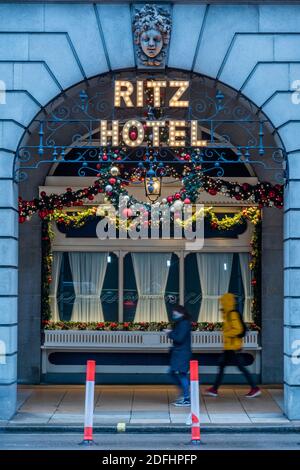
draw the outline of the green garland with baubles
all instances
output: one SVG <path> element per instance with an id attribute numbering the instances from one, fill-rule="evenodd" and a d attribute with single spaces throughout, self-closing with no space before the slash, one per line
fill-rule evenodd
<path id="1" fill-rule="evenodd" d="M 126 188 L 130 183 L 119 178 L 119 170 L 116 166 L 108 170 L 103 171 L 100 178 L 95 181 L 90 187 L 74 191 L 70 187 L 61 195 L 53 194 L 47 195 L 45 191 L 41 192 L 40 197 L 29 201 L 19 198 L 19 222 L 23 223 L 31 218 L 33 214 L 38 213 L 42 220 L 46 218 L 56 209 L 60 210 L 64 208 L 82 206 L 85 200 L 92 201 L 98 193 L 103 193 L 108 203 L 110 203 L 118 210 L 120 195 L 125 196 L 127 200 L 127 210 L 130 214 L 131 207 L 138 203 L 144 206 L 144 210 L 151 210 L 151 203 L 136 200 L 132 195 L 129 195 Z M 257 204 L 260 208 L 265 207 L 275 207 L 279 209 L 283 207 L 283 186 L 278 184 L 274 185 L 268 182 L 264 182 L 251 185 L 247 183 L 239 184 L 220 179 L 216 179 L 202 174 L 200 170 L 195 169 L 182 178 L 182 189 L 162 200 L 160 205 L 173 207 L 179 211 L 184 204 L 195 203 L 201 191 L 205 191 L 212 195 L 222 194 L 228 197 L 233 198 L 239 201 L 245 201 Z"/>

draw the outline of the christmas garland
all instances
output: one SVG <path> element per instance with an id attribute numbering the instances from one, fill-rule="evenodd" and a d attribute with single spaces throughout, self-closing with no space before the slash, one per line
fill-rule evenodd
<path id="1" fill-rule="evenodd" d="M 256 207 L 249 207 L 245 208 L 231 216 L 226 215 L 219 219 L 212 207 L 208 207 L 196 212 L 189 218 L 184 221 L 180 220 L 175 221 L 184 227 L 187 226 L 196 220 L 198 216 L 204 217 L 209 221 L 211 228 L 219 230 L 228 230 L 232 229 L 248 220 L 254 225 L 258 224 L 261 218 L 260 210 Z M 48 220 L 56 222 L 60 226 L 68 229 L 75 228 L 80 228 L 96 218 L 98 216 L 104 215 L 105 210 L 100 207 L 100 212 L 98 207 L 87 208 L 76 212 L 68 212 L 56 210 L 48 217 Z M 113 220 L 118 228 L 124 220 L 117 217 L 113 219 Z M 125 221 L 128 231 L 134 225 L 134 221 Z"/>
<path id="2" fill-rule="evenodd" d="M 261 326 L 261 246 L 262 224 L 260 219 L 257 224 L 255 224 L 254 232 L 250 243 L 251 247 L 251 260 L 249 266 L 252 273 L 252 278 L 251 282 L 253 291 L 253 298 L 251 308 L 252 313 L 254 322 Z"/>
<path id="3" fill-rule="evenodd" d="M 66 192 L 60 195 L 52 194 L 48 195 L 43 191 L 39 197 L 27 202 L 19 197 L 19 222 L 22 223 L 30 219 L 33 214 L 38 213 L 42 220 L 53 214 L 55 209 L 61 210 L 67 207 L 82 206 L 84 200 L 92 201 L 98 193 L 103 193 L 105 196 L 105 200 L 110 203 L 118 210 L 120 196 L 123 196 L 127 202 L 126 216 L 130 216 L 131 207 L 138 203 L 142 205 L 148 212 L 151 208 L 151 204 L 136 200 L 133 196 L 129 195 L 125 187 L 130 183 L 127 181 L 123 181 L 117 176 L 119 171 L 117 167 L 113 167 L 109 170 L 103 171 L 100 178 L 95 181 L 92 186 L 75 191 L 71 188 L 67 188 Z M 183 187 L 178 192 L 163 199 L 160 204 L 162 206 L 168 206 L 172 208 L 176 211 L 181 210 L 184 204 L 195 203 L 201 191 L 205 191 L 212 195 L 222 194 L 240 201 L 246 201 L 256 203 L 260 208 L 265 207 L 273 207 L 282 208 L 283 204 L 283 186 L 278 184 L 274 186 L 267 182 L 264 182 L 253 185 L 246 183 L 241 184 L 229 182 L 221 179 L 216 179 L 202 174 L 197 168 L 182 178 Z"/>
<path id="4" fill-rule="evenodd" d="M 53 261 L 52 248 L 52 244 L 53 234 L 51 225 L 48 220 L 44 220 L 42 224 L 42 281 L 41 286 L 42 308 L 42 321 L 50 320 L 51 316 L 50 293 L 50 287 L 52 280 L 52 265 Z"/>
<path id="5" fill-rule="evenodd" d="M 46 330 L 81 330 L 104 331 L 163 331 L 164 329 L 172 327 L 172 323 L 166 322 L 141 322 L 137 323 L 133 322 L 125 322 L 121 323 L 117 322 L 92 322 L 88 323 L 84 322 L 66 322 L 62 321 L 56 322 L 46 321 L 43 322 L 43 328 Z M 192 331 L 222 331 L 222 322 L 211 323 L 209 322 L 192 322 Z M 247 328 L 251 331 L 260 331 L 260 327 L 253 322 L 247 324 Z"/>

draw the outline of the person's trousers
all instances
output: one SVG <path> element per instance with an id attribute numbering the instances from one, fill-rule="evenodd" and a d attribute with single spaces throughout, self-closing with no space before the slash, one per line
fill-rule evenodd
<path id="1" fill-rule="evenodd" d="M 244 375 L 250 387 L 254 388 L 256 385 L 251 375 L 244 365 L 243 361 L 243 357 L 240 355 L 238 351 L 230 350 L 225 350 L 221 356 L 219 365 L 219 369 L 218 374 L 215 381 L 214 387 L 217 391 L 222 382 L 224 374 L 224 370 L 226 366 L 231 365 L 236 365 L 239 369 Z"/>
<path id="2" fill-rule="evenodd" d="M 177 371 L 171 371 L 171 375 L 176 385 L 182 390 L 183 398 L 185 399 L 189 399 L 190 397 L 189 383 L 188 374 L 186 373 L 181 372 Z"/>

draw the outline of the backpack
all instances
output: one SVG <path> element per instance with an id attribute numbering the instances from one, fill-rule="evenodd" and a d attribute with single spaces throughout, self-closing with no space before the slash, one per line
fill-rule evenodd
<path id="1" fill-rule="evenodd" d="M 237 335 L 235 336 L 239 338 L 244 338 L 246 334 L 247 330 L 247 325 L 246 325 L 240 312 L 236 310 L 232 310 L 238 314 L 239 320 L 242 327 L 242 332 Z"/>

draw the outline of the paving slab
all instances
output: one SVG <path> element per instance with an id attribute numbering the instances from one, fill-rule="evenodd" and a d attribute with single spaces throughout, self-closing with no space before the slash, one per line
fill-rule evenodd
<path id="1" fill-rule="evenodd" d="M 278 406 L 280 407 L 283 412 L 284 409 L 284 403 L 283 390 L 281 389 L 271 389 L 269 388 L 267 389 L 269 393 Z"/>

